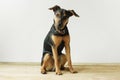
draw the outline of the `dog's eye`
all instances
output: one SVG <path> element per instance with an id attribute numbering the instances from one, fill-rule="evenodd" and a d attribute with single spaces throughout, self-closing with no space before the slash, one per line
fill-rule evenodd
<path id="1" fill-rule="evenodd" d="M 57 13 L 56 16 L 59 17 L 60 17 L 60 13 Z"/>
<path id="2" fill-rule="evenodd" d="M 64 13 L 63 16 L 66 16 L 66 13 Z"/>

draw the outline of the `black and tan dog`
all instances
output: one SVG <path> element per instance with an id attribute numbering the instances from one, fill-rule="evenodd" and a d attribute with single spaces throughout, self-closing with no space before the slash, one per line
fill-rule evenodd
<path id="1" fill-rule="evenodd" d="M 78 71 L 74 71 L 73 67 L 72 66 L 70 51 L 70 37 L 67 26 L 68 21 L 69 17 L 73 16 L 73 15 L 77 17 L 78 17 L 80 16 L 73 11 L 75 10 L 67 10 L 63 9 L 56 5 L 57 6 L 55 6 L 51 8 L 49 8 L 49 10 L 53 10 L 55 16 L 54 21 L 54 23 L 51 28 L 44 41 L 43 52 L 42 60 L 41 65 L 41 73 L 45 74 L 47 72 L 45 71 L 52 70 L 54 68 L 55 68 L 56 74 L 61 75 L 62 73 L 61 74 L 61 69 L 64 69 L 64 66 L 67 61 L 68 61 L 68 65 L 70 72 L 75 73 Z M 62 51 L 65 46 L 65 49 L 66 55 L 62 53 Z"/>

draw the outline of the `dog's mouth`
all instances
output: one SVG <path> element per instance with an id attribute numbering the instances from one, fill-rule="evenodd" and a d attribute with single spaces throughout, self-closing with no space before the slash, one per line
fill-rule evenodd
<path id="1" fill-rule="evenodd" d="M 65 25 L 63 29 L 63 25 L 61 24 L 57 26 L 55 25 L 54 25 L 57 32 L 61 34 L 64 34 L 65 32 Z"/>
<path id="2" fill-rule="evenodd" d="M 64 29 L 60 29 L 57 27 L 56 26 L 56 31 L 61 34 L 64 34 L 65 32 L 65 30 Z"/>

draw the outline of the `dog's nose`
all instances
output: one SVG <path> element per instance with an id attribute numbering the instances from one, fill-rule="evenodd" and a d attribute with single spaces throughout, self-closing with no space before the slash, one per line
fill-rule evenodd
<path id="1" fill-rule="evenodd" d="M 58 24 L 58 26 L 61 26 L 61 24 Z"/>
<path id="2" fill-rule="evenodd" d="M 60 30 L 62 28 L 62 24 L 58 24 L 58 29 Z"/>
<path id="3" fill-rule="evenodd" d="M 59 21 L 58 26 L 61 26 L 62 25 L 62 21 Z"/>
<path id="4" fill-rule="evenodd" d="M 62 25 L 62 23 L 59 23 L 58 26 L 61 27 Z"/>

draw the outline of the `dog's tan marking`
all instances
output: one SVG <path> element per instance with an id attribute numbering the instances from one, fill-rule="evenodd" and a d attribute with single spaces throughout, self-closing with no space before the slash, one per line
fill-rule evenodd
<path id="1" fill-rule="evenodd" d="M 55 22 L 54 26 L 55 25 L 56 28 L 59 24 L 60 20 L 60 18 L 55 16 L 54 20 Z"/>
<path id="2" fill-rule="evenodd" d="M 64 12 L 63 16 L 66 16 L 66 13 Z"/>
<path id="3" fill-rule="evenodd" d="M 58 47 L 60 44 L 62 40 L 62 37 L 60 36 L 52 35 L 51 37 L 53 41 L 55 46 Z"/>

